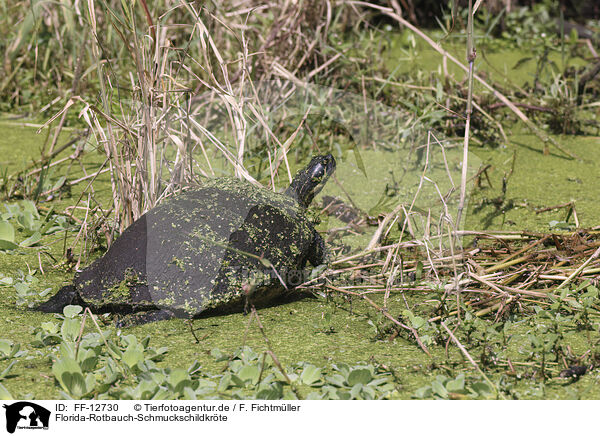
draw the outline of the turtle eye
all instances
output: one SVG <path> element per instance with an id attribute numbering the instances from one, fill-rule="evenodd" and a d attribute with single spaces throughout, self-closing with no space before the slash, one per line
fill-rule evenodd
<path id="1" fill-rule="evenodd" d="M 313 181 L 317 183 L 320 182 L 325 174 L 325 170 L 323 166 L 319 166 L 319 167 L 315 169 L 311 177 Z"/>

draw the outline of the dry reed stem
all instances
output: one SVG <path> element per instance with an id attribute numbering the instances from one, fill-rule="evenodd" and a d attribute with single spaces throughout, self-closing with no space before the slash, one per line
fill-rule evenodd
<path id="1" fill-rule="evenodd" d="M 600 256 L 600 246 L 582 265 L 578 268 L 564 281 L 554 290 L 555 292 L 561 289 L 572 281 L 580 272 L 584 270 L 586 266 L 588 266 L 590 262 L 591 262 Z"/>

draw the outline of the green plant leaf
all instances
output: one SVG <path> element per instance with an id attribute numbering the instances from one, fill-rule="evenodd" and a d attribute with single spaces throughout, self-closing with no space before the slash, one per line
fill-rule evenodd
<path id="1" fill-rule="evenodd" d="M 35 219 L 39 219 L 40 217 L 36 207 L 35 203 L 30 200 L 22 200 L 21 203 L 22 209 L 23 211 L 28 213 L 31 217 Z"/>
<path id="2" fill-rule="evenodd" d="M 256 396 L 257 399 L 266 400 L 278 400 L 282 398 L 281 392 L 275 389 L 271 388 L 267 389 L 264 389 L 258 392 Z"/>
<path id="3" fill-rule="evenodd" d="M 83 396 L 87 391 L 85 378 L 83 376 L 81 369 L 75 360 L 69 357 L 63 357 L 55 362 L 52 367 L 52 371 L 62 388 L 68 393 L 74 397 L 79 398 Z"/>
<path id="4" fill-rule="evenodd" d="M 344 386 L 345 378 L 340 374 L 332 374 L 332 375 L 325 378 L 327 383 L 328 383 L 337 387 L 341 387 Z"/>
<path id="5" fill-rule="evenodd" d="M 14 288 L 18 295 L 23 296 L 23 297 L 28 296 L 30 287 L 27 283 L 23 282 L 18 282 L 14 284 Z"/>
<path id="6" fill-rule="evenodd" d="M 137 347 L 137 344 L 130 344 L 124 353 L 123 352 L 122 360 L 126 365 L 132 368 L 139 363 L 143 362 L 144 358 L 143 352 Z"/>
<path id="7" fill-rule="evenodd" d="M 221 377 L 217 389 L 219 392 L 223 392 L 228 389 L 231 384 L 232 380 L 232 375 L 228 373 Z"/>
<path id="8" fill-rule="evenodd" d="M 48 321 L 50 322 L 45 322 L 41 323 L 41 328 L 46 332 L 52 334 L 56 334 L 58 331 L 58 324 L 54 322 Z"/>
<path id="9" fill-rule="evenodd" d="M 361 398 L 362 388 L 363 390 L 363 385 L 362 383 L 358 383 L 354 385 L 350 391 L 350 394 L 352 398 Z"/>
<path id="10" fill-rule="evenodd" d="M 83 309 L 81 306 L 77 305 L 68 305 L 64 307 L 63 312 L 64 316 L 67 318 L 75 318 Z"/>
<path id="11" fill-rule="evenodd" d="M 415 275 L 416 281 L 420 281 L 422 279 L 424 267 L 423 263 L 420 261 L 418 261 L 416 266 Z"/>
<path id="12" fill-rule="evenodd" d="M 300 376 L 300 381 L 307 385 L 311 385 L 317 382 L 321 379 L 322 374 L 321 369 L 311 364 L 307 364 L 304 368 Z"/>
<path id="13" fill-rule="evenodd" d="M 183 392 L 184 387 L 191 385 L 191 381 L 188 374 L 186 370 L 179 368 L 177 368 L 172 370 L 167 378 L 168 382 L 172 386 L 173 391 L 181 393 Z"/>
<path id="14" fill-rule="evenodd" d="M 11 223 L 10 223 L 6 221 L 0 221 L 0 239 L 5 241 L 14 242 L 15 234 L 14 228 Z"/>
<path id="15" fill-rule="evenodd" d="M 446 389 L 451 392 L 460 392 L 464 390 L 465 382 L 465 378 L 464 374 L 460 373 L 454 380 L 447 381 L 449 382 L 446 385 Z"/>
<path id="16" fill-rule="evenodd" d="M 94 388 L 96 384 L 96 382 L 94 374 L 90 373 L 89 372 L 85 378 L 85 393 L 87 393 L 91 392 Z"/>
<path id="17" fill-rule="evenodd" d="M 260 375 L 260 371 L 257 365 L 246 365 L 241 368 L 237 375 L 242 381 L 248 382 L 252 384 L 256 384 Z"/>
<path id="18" fill-rule="evenodd" d="M 356 369 L 352 370 L 348 376 L 347 381 L 348 385 L 353 386 L 359 383 L 365 385 L 369 383 L 373 378 L 370 370 L 366 369 Z"/>
<path id="19" fill-rule="evenodd" d="M 215 348 L 210 351 L 211 356 L 215 359 L 216 362 L 225 361 L 229 360 L 229 356 L 217 348 Z"/>
<path id="20" fill-rule="evenodd" d="M 476 382 L 471 385 L 472 390 L 476 392 L 479 396 L 483 397 L 487 397 L 491 395 L 492 395 L 492 390 L 490 386 L 486 383 L 482 382 Z"/>
<path id="21" fill-rule="evenodd" d="M 432 391 L 431 386 L 424 386 L 422 387 L 417 389 L 414 394 L 414 397 L 422 399 L 429 398 L 432 396 Z"/>
<path id="22" fill-rule="evenodd" d="M 13 242 L 1 239 L 0 240 L 0 250 L 13 250 L 19 247 L 18 245 Z"/>
<path id="23" fill-rule="evenodd" d="M 446 399 L 448 393 L 446 389 L 439 380 L 434 380 L 431 385 L 433 392 L 442 398 Z"/>
<path id="24" fill-rule="evenodd" d="M 98 357 L 94 350 L 90 349 L 86 349 L 80 348 L 77 357 L 78 361 L 83 372 L 89 372 L 94 370 L 98 361 Z"/>
<path id="25" fill-rule="evenodd" d="M 13 400 L 13 397 L 7 389 L 0 383 L 0 400 Z"/>
<path id="26" fill-rule="evenodd" d="M 33 231 L 37 230 L 34 219 L 31 213 L 29 212 L 24 212 L 17 217 L 17 221 L 21 226 L 26 233 L 33 233 Z"/>
<path id="27" fill-rule="evenodd" d="M 4 221 L 0 221 L 0 250 L 13 250 L 19 247 L 14 243 L 15 237 L 15 232 L 14 228 L 10 222 Z"/>
<path id="28" fill-rule="evenodd" d="M 198 398 L 195 391 L 189 387 L 185 387 L 183 390 L 183 399 L 188 400 L 197 400 Z"/>
<path id="29" fill-rule="evenodd" d="M 0 353 L 1 353 L 5 356 L 9 356 L 11 353 L 12 345 L 13 345 L 12 341 L 6 340 L 0 340 Z"/>
<path id="30" fill-rule="evenodd" d="M 81 324 L 79 320 L 77 319 L 66 318 L 63 322 L 61 328 L 61 336 L 65 341 L 69 341 L 74 342 L 77 338 L 80 332 Z"/>
<path id="31" fill-rule="evenodd" d="M 65 183 L 66 182 L 66 178 L 65 176 L 61 176 L 54 184 L 51 189 L 52 191 L 57 190 L 62 187 Z"/>
<path id="32" fill-rule="evenodd" d="M 234 374 L 232 374 L 231 377 L 231 383 L 237 387 L 241 388 L 245 386 L 245 382 L 241 378 Z"/>
<path id="33" fill-rule="evenodd" d="M 4 370 L 0 372 L 0 380 L 5 378 L 8 373 L 9 373 L 11 369 L 17 362 L 17 360 L 11 360 L 9 364 Z"/>
<path id="34" fill-rule="evenodd" d="M 39 231 L 35 231 L 31 236 L 22 241 L 20 245 L 23 247 L 30 247 L 36 244 L 41 240 L 42 236 L 40 232 Z"/>

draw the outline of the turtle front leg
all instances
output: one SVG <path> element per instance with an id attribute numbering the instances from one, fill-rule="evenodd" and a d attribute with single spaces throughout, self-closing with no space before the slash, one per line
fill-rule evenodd
<path id="1" fill-rule="evenodd" d="M 320 265 L 326 263 L 327 259 L 327 251 L 325 243 L 319 234 L 315 229 L 313 236 L 313 240 L 307 257 L 309 262 L 315 267 Z"/>
<path id="2" fill-rule="evenodd" d="M 73 304 L 79 304 L 83 306 L 86 305 L 81 303 L 74 285 L 68 285 L 63 287 L 52 297 L 48 300 L 36 306 L 35 309 L 44 312 L 53 313 L 62 313 L 64 307 Z"/>

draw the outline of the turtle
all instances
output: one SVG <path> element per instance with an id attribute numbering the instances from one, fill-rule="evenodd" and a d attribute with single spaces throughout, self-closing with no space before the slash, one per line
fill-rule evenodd
<path id="1" fill-rule="evenodd" d="M 140 217 L 117 238 L 106 253 L 76 275 L 72 283 L 61 288 L 53 297 L 37 306 L 37 310 L 45 312 L 61 312 L 65 306 L 74 304 L 90 308 L 93 312 L 118 314 L 120 325 L 126 326 L 173 318 L 195 318 L 219 314 L 247 311 L 250 305 L 262 307 L 275 303 L 284 296 L 295 295 L 294 288 L 305 280 L 307 263 L 318 266 L 326 262 L 327 252 L 325 243 L 306 214 L 306 209 L 334 171 L 337 164 L 332 154 L 314 156 L 308 165 L 298 172 L 288 188 L 280 194 L 235 178 L 214 178 L 201 185 L 170 197 Z"/>

